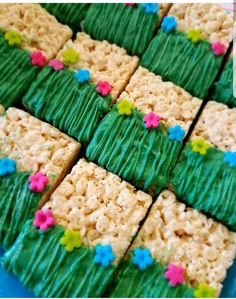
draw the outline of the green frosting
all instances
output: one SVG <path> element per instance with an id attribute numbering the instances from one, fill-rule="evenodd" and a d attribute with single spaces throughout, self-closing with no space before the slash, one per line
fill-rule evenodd
<path id="1" fill-rule="evenodd" d="M 94 258 L 95 254 L 94 249 L 91 249 L 82 247 L 75 249 L 71 252 L 67 252 L 60 243 L 60 239 L 64 233 L 64 229 L 57 225 L 50 229 L 42 232 L 33 227 L 32 221 L 28 221 L 25 225 L 15 244 L 5 255 L 2 260 L 2 264 L 6 270 L 18 277 L 20 281 L 38 297 L 67 298 L 96 297 L 100 297 L 111 280 L 114 271 L 116 267 L 112 265 L 105 267 L 94 263 Z"/>
<path id="2" fill-rule="evenodd" d="M 160 124 L 157 129 L 147 129 L 144 124 L 143 120 L 144 114 L 134 109 L 132 116 L 123 116 L 118 114 L 116 104 L 111 112 L 106 115 L 101 122 L 95 132 L 91 141 L 88 146 L 86 155 L 89 160 L 95 161 L 100 165 L 131 183 L 137 187 L 154 195 L 160 192 L 162 188 L 166 187 L 169 183 L 171 171 L 174 167 L 183 142 L 177 142 L 169 139 L 163 124 Z"/>
<path id="3" fill-rule="evenodd" d="M 29 173 L 24 173 L 17 172 L 6 176 L 0 177 L 0 244 L 4 249 L 8 249 L 15 241 L 23 226 L 27 219 L 29 219 L 33 217 L 35 211 L 37 210 L 38 204 L 41 198 L 41 194 L 30 191 L 28 187 L 28 179 Z"/>
<path id="4" fill-rule="evenodd" d="M 85 20 L 82 24 L 83 30 L 89 34 L 93 38 L 100 40 L 107 40 L 111 43 L 114 43 L 126 49 L 129 54 L 134 55 L 140 55 L 144 52 L 152 38 L 156 30 L 159 19 L 158 14 L 146 14 L 141 6 L 137 5 L 133 7 L 129 7 L 121 3 L 110 4 L 93 3 L 90 7 L 86 15 Z"/>
<path id="5" fill-rule="evenodd" d="M 80 25 L 81 21 L 85 18 L 85 15 L 90 4 L 86 3 L 44 3 L 42 4 L 41 4 L 47 11 L 56 17 L 59 21 L 60 22 L 67 25 L 72 28 L 72 29 L 75 33 L 80 30 Z"/>
<path id="6" fill-rule="evenodd" d="M 174 31 L 170 33 L 160 30 L 156 37 L 152 41 L 143 56 L 141 61 L 141 65 L 151 71 L 159 75 L 161 75 L 164 80 L 171 81 L 177 85 L 182 87 L 196 97 L 204 98 L 207 96 L 210 86 L 212 85 L 222 63 L 223 56 L 216 56 L 211 49 L 210 44 L 206 41 L 201 41 L 195 44 L 188 40 L 185 33 Z"/>
<path id="7" fill-rule="evenodd" d="M 30 59 L 30 55 L 28 51 L 15 47 L 14 46 L 10 47 L 3 37 L 0 36 L 0 95 L 0 104 L 7 108 L 13 105 L 18 101 L 20 101 L 22 97 L 26 92 L 30 84 L 34 79 L 38 72 L 39 68 L 31 65 Z"/>
<path id="8" fill-rule="evenodd" d="M 39 74 L 37 78 L 33 83 L 23 99 L 23 104 L 37 117 L 48 122 L 83 143 L 88 143 L 94 131 L 100 120 L 106 113 L 110 111 L 109 104 L 111 101 L 111 96 L 104 97 L 97 93 L 95 84 L 85 83 L 81 84 L 77 82 L 74 76 L 74 72 L 67 69 L 56 71 L 47 65 Z"/>
<path id="9" fill-rule="evenodd" d="M 227 105 L 231 108 L 236 107 L 236 99 L 233 95 L 233 59 L 230 59 L 226 64 L 222 73 L 218 81 L 214 83 L 213 87 L 213 91 L 211 97 L 211 99 L 215 100 L 215 101 L 223 103 Z"/>
<path id="10" fill-rule="evenodd" d="M 180 298 L 193 298 L 193 289 L 190 288 L 185 284 L 173 287 L 170 286 L 169 281 L 164 278 L 165 268 L 161 264 L 156 262 L 152 265 L 148 267 L 145 271 L 140 271 L 139 268 L 133 265 L 130 259 L 129 259 L 122 262 L 119 268 L 118 273 L 112 284 L 113 284 L 110 288 L 109 295 L 107 296 L 114 298 Z"/>
<path id="11" fill-rule="evenodd" d="M 224 153 L 214 148 L 209 148 L 206 155 L 202 155 L 192 152 L 191 148 L 191 144 L 187 143 L 185 150 L 181 154 L 179 162 L 173 172 L 172 183 L 178 197 L 189 205 L 212 216 L 228 225 L 232 230 L 236 231 L 236 167 L 230 167 L 224 160 Z"/>

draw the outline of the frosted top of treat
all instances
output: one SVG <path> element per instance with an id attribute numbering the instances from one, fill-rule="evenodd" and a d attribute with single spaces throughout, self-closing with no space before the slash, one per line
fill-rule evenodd
<path id="1" fill-rule="evenodd" d="M 50 201 L 45 205 L 44 209 L 51 208 L 58 224 L 62 225 L 65 229 L 69 229 L 75 231 L 80 231 L 83 245 L 87 245 L 94 246 L 98 244 L 110 244 L 117 258 L 120 259 L 127 249 L 133 237 L 136 233 L 140 222 L 143 219 L 152 200 L 150 196 L 141 191 L 137 191 L 132 185 L 122 180 L 117 176 L 92 163 L 82 159 L 73 167 L 72 171 L 59 186 L 52 195 Z"/>
<path id="2" fill-rule="evenodd" d="M 191 135 L 190 139 L 193 140 L 199 138 L 204 138 L 206 142 L 222 151 L 236 151 L 236 108 L 228 108 L 226 105 L 212 101 L 209 101 L 205 107 Z"/>
<path id="3" fill-rule="evenodd" d="M 79 55 L 78 62 L 72 65 L 73 69 L 77 70 L 78 68 L 85 69 L 89 70 L 91 74 L 91 78 L 92 82 L 96 83 L 99 81 L 107 81 L 113 88 L 111 94 L 115 99 L 118 95 L 125 87 L 136 68 L 138 64 L 138 57 L 134 56 L 133 57 L 128 55 L 125 49 L 121 48 L 114 44 L 111 44 L 106 41 L 100 41 L 94 40 L 88 35 L 84 33 L 78 33 L 76 39 L 73 41 L 71 40 L 66 43 L 62 50 L 58 53 L 57 58 L 63 61 L 62 53 L 67 49 L 75 49 Z"/>
<path id="4" fill-rule="evenodd" d="M 132 250 L 137 247 L 149 248 L 153 257 L 157 260 L 163 259 L 164 262 L 174 263 L 176 265 L 182 266 L 185 270 L 187 283 L 191 286 L 194 287 L 203 282 L 214 288 L 219 292 L 222 287 L 221 282 L 225 279 L 227 269 L 232 263 L 235 255 L 236 243 L 236 234 L 232 233 L 224 226 L 200 213 L 194 209 L 186 207 L 186 205 L 177 201 L 175 194 L 168 190 L 164 190 L 159 196 L 153 206 L 144 224 L 134 242 L 130 250 Z"/>
<path id="5" fill-rule="evenodd" d="M 225 46 L 227 48 L 232 40 L 233 32 L 233 18 L 232 14 L 228 14 L 221 6 L 217 4 L 205 3 L 182 3 L 180 4 L 173 4 L 170 9 L 168 15 L 175 17 L 177 22 L 177 29 L 183 32 L 187 33 L 189 29 L 200 29 L 201 31 L 202 38 L 207 40 L 211 43 L 218 41 L 222 42 Z"/>
<path id="6" fill-rule="evenodd" d="M 66 41 L 70 39 L 72 35 L 72 31 L 68 26 L 60 24 L 55 17 L 51 15 L 43 8 L 38 4 L 11 4 L 0 4 L 0 28 L 7 30 L 13 30 L 18 32 L 22 35 L 23 39 L 22 47 L 29 50 L 31 52 L 42 51 L 48 60 L 54 57 Z"/>

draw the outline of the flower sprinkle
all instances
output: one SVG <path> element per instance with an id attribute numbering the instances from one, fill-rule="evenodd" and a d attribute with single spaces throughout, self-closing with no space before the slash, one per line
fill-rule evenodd
<path id="1" fill-rule="evenodd" d="M 114 262 L 115 256 L 115 255 L 113 252 L 111 245 L 103 245 L 98 244 L 95 248 L 96 255 L 95 253 L 94 261 L 96 264 L 100 264 L 104 267 L 106 267 L 110 265 L 113 260 Z"/>
<path id="2" fill-rule="evenodd" d="M 33 223 L 34 227 L 38 228 L 42 231 L 44 231 L 55 225 L 55 220 L 54 218 L 51 210 L 38 210 L 35 214 L 35 219 Z"/>

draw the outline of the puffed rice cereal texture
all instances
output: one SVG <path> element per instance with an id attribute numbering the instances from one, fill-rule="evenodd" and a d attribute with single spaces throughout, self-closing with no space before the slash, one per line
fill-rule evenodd
<path id="1" fill-rule="evenodd" d="M 219 295 L 222 286 L 222 282 L 226 275 L 226 271 L 232 263 L 235 256 L 236 244 L 236 234 L 230 231 L 223 225 L 207 217 L 194 209 L 186 207 L 186 205 L 177 201 L 175 194 L 168 190 L 164 190 L 159 196 L 153 206 L 144 224 L 138 234 L 130 250 L 132 250 L 137 247 L 149 248 L 153 257 L 158 261 L 169 262 L 183 267 L 185 270 L 187 282 L 191 287 L 195 287 L 200 283 L 205 283 L 216 289 Z"/>
<path id="2" fill-rule="evenodd" d="M 219 149 L 223 151 L 236 151 L 236 108 L 228 108 L 226 105 L 212 101 L 209 101 L 205 107 L 190 137 L 190 140 L 194 140 L 198 138 L 204 138 L 210 145 Z"/>
<path id="3" fill-rule="evenodd" d="M 200 99 L 193 97 L 186 91 L 171 82 L 164 82 L 161 77 L 140 66 L 134 74 L 125 89 L 120 96 L 118 100 L 126 99 L 135 105 L 138 109 L 146 114 L 151 111 L 161 116 L 162 121 L 169 127 L 180 125 L 187 133 L 202 103 Z"/>
<path id="4" fill-rule="evenodd" d="M 91 81 L 96 84 L 99 81 L 108 81 L 113 88 L 111 93 L 114 98 L 118 98 L 117 97 L 125 87 L 138 65 L 139 60 L 137 56 L 129 56 L 125 49 L 121 48 L 114 44 L 111 44 L 106 41 L 101 41 L 93 40 L 88 34 L 82 33 L 77 33 L 77 38 L 73 41 L 71 40 L 66 43 L 63 49 L 59 53 L 57 57 L 63 61 L 61 54 L 65 49 L 72 48 L 78 52 L 80 57 L 78 63 L 72 67 L 76 70 L 80 68 L 89 70 L 91 75 Z"/>
<path id="5" fill-rule="evenodd" d="M 49 200 L 44 207 L 46 209 L 51 208 L 58 224 L 62 225 L 65 228 L 80 232 L 82 239 L 83 245 L 94 246 L 98 244 L 110 244 L 116 255 L 116 262 L 123 256 L 136 232 L 139 226 L 139 222 L 143 219 L 152 200 L 150 196 L 141 191 L 137 191 L 132 185 L 122 180 L 117 176 L 92 163 L 87 162 L 85 159 L 81 159 L 73 168 L 71 173 L 68 175 L 54 192 Z"/>
<path id="6" fill-rule="evenodd" d="M 177 29 L 183 32 L 188 32 L 189 29 L 201 29 L 202 38 L 212 43 L 216 41 L 220 41 L 228 48 L 229 44 L 232 40 L 233 36 L 233 18 L 232 14 L 228 14 L 219 4 L 207 3 L 174 3 L 169 11 L 168 15 L 176 17 L 177 23 Z"/>
<path id="7" fill-rule="evenodd" d="M 38 51 L 42 51 L 48 60 L 52 59 L 67 41 L 71 38 L 72 34 L 72 30 L 68 26 L 60 24 L 55 17 L 51 15 L 43 8 L 38 4 L 30 4 L 26 3 L 22 4 L 18 3 L 12 4 L 9 3 L 5 4 L 0 4 L 0 28 L 7 30 L 14 30 L 19 32 L 23 36 L 23 40 L 22 47 L 29 50 L 31 52 Z"/>
<path id="8" fill-rule="evenodd" d="M 62 180 L 73 164 L 79 153 L 80 148 L 80 144 L 50 125 L 35 118 L 23 111 L 15 108 L 9 108 L 4 115 L 0 116 L 0 158 L 5 157 L 16 160 L 18 171 L 27 172 L 31 171 L 34 173 L 41 172 L 48 176 L 50 188 L 48 191 L 43 193 L 42 204 L 46 201 L 51 193 Z"/>

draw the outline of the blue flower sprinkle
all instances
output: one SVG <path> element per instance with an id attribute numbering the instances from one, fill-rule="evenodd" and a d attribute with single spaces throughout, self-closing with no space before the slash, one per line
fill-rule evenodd
<path id="1" fill-rule="evenodd" d="M 157 3 L 144 3 L 146 4 L 142 4 L 143 9 L 146 14 L 155 14 L 157 13 L 159 8 Z"/>
<path id="2" fill-rule="evenodd" d="M 141 271 L 147 270 L 146 269 L 147 267 L 153 264 L 153 258 L 151 256 L 150 250 L 148 249 L 142 249 L 139 247 L 138 247 L 134 250 L 133 254 L 134 254 L 132 259 L 132 263 L 136 266 L 138 266 Z"/>
<path id="3" fill-rule="evenodd" d="M 180 125 L 177 125 L 168 129 L 169 139 L 177 141 L 181 141 L 184 135 L 185 135 L 185 131 L 183 130 L 182 129 Z"/>
<path id="4" fill-rule="evenodd" d="M 9 159 L 4 157 L 5 158 L 0 159 L 0 176 L 5 176 L 9 174 L 15 173 L 16 169 L 16 161 L 14 160 Z"/>
<path id="5" fill-rule="evenodd" d="M 87 70 L 79 69 L 75 74 L 75 76 L 76 80 L 80 82 L 81 83 L 82 83 L 86 82 L 90 80 L 90 72 Z"/>
<path id="6" fill-rule="evenodd" d="M 230 151 L 224 153 L 224 161 L 229 164 L 230 167 L 232 167 L 236 166 L 236 152 L 228 152 Z"/>
<path id="7" fill-rule="evenodd" d="M 171 32 L 172 30 L 176 29 L 177 25 L 177 24 L 176 20 L 174 16 L 165 16 L 163 19 L 161 26 L 162 29 L 166 32 Z"/>
<path id="8" fill-rule="evenodd" d="M 95 263 L 100 264 L 104 267 L 105 267 L 109 266 L 111 262 L 115 259 L 115 254 L 113 253 L 111 245 L 100 245 L 100 244 L 95 247 L 96 256 L 95 254 L 94 261 Z"/>

